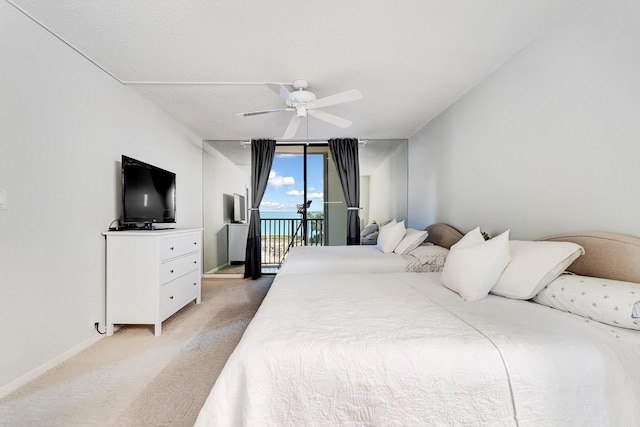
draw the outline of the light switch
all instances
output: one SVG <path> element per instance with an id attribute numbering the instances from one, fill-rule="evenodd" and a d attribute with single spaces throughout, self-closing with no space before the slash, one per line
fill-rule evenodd
<path id="1" fill-rule="evenodd" d="M 3 189 L 0 189 L 0 210 L 4 210 L 8 209 L 7 202 L 7 191 Z"/>

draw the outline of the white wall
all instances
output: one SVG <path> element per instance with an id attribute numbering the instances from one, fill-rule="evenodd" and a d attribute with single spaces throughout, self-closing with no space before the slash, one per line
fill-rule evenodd
<path id="1" fill-rule="evenodd" d="M 409 202 L 410 222 L 416 226 L 424 226 L 437 221 L 448 222 L 465 232 L 478 225 L 494 234 L 511 227 L 513 238 L 537 238 L 553 233 L 586 230 L 600 230 L 640 235 L 640 200 L 637 189 L 640 177 L 640 8 L 637 2 L 610 2 L 586 0 L 573 16 L 566 19 L 531 44 L 500 69 L 412 137 L 409 142 Z"/>
<path id="2" fill-rule="evenodd" d="M 408 177 L 407 164 L 407 155 L 408 147 L 407 143 L 399 143 L 398 148 L 391 153 L 369 176 L 369 211 L 368 215 L 369 221 L 384 222 L 394 219 L 401 220 L 407 219 L 407 181 Z"/>
<path id="3" fill-rule="evenodd" d="M 206 140 L 203 144 L 203 197 L 204 219 L 204 242 L 203 246 L 204 256 L 204 273 L 228 264 L 227 229 L 226 225 L 231 219 L 232 206 L 227 205 L 232 202 L 234 192 L 246 196 L 246 189 L 250 187 L 250 174 L 236 165 L 212 147 Z M 239 144 L 241 141 L 224 141 L 230 144 Z M 246 201 L 247 206 L 251 203 L 248 197 Z"/>
<path id="4" fill-rule="evenodd" d="M 104 331 L 104 240 L 101 234 L 119 214 L 119 161 L 122 153 L 175 172 L 177 176 L 177 227 L 202 227 L 202 205 L 201 140 L 171 120 L 159 110 L 119 83 L 4 2 L 0 2 L 0 188 L 7 192 L 7 210 L 0 210 L 0 340 L 0 394 L 62 355 L 98 338 L 93 322 L 98 321 Z"/>

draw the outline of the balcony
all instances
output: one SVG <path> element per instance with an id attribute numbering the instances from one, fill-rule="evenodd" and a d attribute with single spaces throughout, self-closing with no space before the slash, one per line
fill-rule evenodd
<path id="1" fill-rule="evenodd" d="M 296 246 L 304 246 L 304 229 L 301 218 L 261 218 L 262 260 L 262 267 L 279 267 L 284 259 L 290 248 Z M 307 246 L 323 246 L 325 242 L 324 218 L 309 218 L 307 221 L 307 228 L 308 232 L 307 241 Z"/>

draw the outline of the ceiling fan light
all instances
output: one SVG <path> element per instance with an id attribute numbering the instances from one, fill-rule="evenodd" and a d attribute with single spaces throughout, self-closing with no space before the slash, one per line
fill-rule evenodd
<path id="1" fill-rule="evenodd" d="M 297 117 L 306 117 L 307 115 L 307 108 L 304 106 L 299 106 L 296 110 Z"/>

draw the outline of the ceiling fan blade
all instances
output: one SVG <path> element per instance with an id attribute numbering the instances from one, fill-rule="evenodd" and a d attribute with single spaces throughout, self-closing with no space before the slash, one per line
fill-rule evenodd
<path id="1" fill-rule="evenodd" d="M 342 92 L 326 97 L 318 99 L 314 101 L 307 106 L 308 109 L 316 108 L 320 108 L 329 106 L 353 101 L 361 99 L 363 96 L 361 92 L 356 89 L 346 91 Z"/>
<path id="2" fill-rule="evenodd" d="M 289 139 L 294 137 L 301 121 L 301 117 L 294 115 L 289 124 L 282 138 L 285 139 Z"/>
<path id="3" fill-rule="evenodd" d="M 295 102 L 295 99 L 289 90 L 281 84 L 277 83 L 265 83 L 265 85 L 278 94 L 282 98 L 288 101 Z"/>
<path id="4" fill-rule="evenodd" d="M 337 116 L 320 110 L 308 110 L 308 114 L 309 114 L 319 119 L 341 128 L 345 128 L 349 127 L 352 123 L 351 121 Z"/>
<path id="5" fill-rule="evenodd" d="M 270 113 L 280 112 L 291 111 L 295 111 L 295 108 L 284 108 L 280 109 L 276 109 L 257 111 L 236 113 L 236 115 L 240 115 L 245 117 Z"/>

